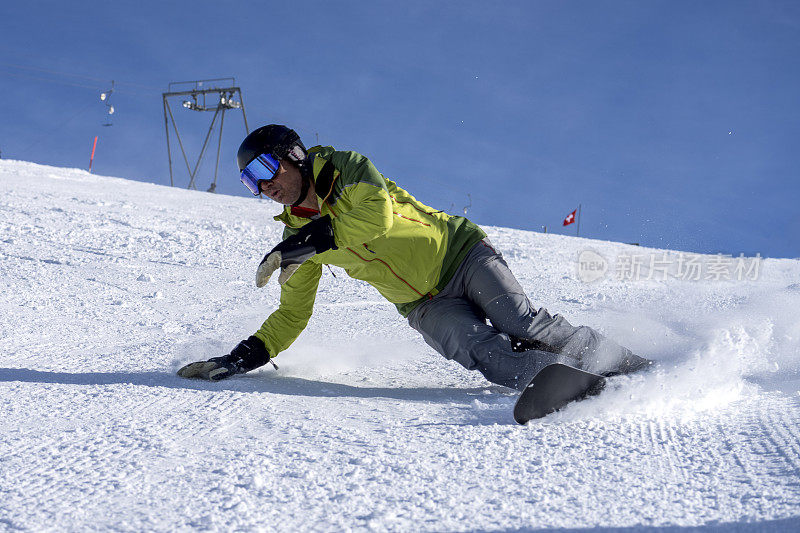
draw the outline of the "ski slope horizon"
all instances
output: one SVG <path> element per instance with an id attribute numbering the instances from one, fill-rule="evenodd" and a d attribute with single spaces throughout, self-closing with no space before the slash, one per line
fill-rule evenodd
<path id="1" fill-rule="evenodd" d="M 654 373 L 612 379 L 605 393 L 522 428 L 510 414 L 517 392 L 494 385 L 434 352 L 378 292 L 335 267 L 324 270 L 312 319 L 297 342 L 276 358 L 280 370 L 265 368 L 218 383 L 188 381 L 174 375 L 181 364 L 227 353 L 238 341 L 252 334 L 278 305 L 278 283 L 256 290 L 254 280 L 258 260 L 279 240 L 283 225 L 271 219 L 280 207 L 269 201 L 191 191 L 20 161 L 0 160 L 0 312 L 0 399 L 3 403 L 0 442 L 0 530 L 211 530 L 536 531 L 550 528 L 616 530 L 796 531 L 800 526 L 800 279 L 800 260 L 711 256 L 498 227 L 484 227 L 533 302 L 578 324 L 590 325 L 660 365 Z M 676 275 L 690 263 L 703 267 L 702 279 Z M 647 266 L 664 266 L 663 278 Z"/>

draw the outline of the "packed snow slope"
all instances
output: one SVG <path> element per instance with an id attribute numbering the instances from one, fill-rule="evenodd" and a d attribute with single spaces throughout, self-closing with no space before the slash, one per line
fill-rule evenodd
<path id="1" fill-rule="evenodd" d="M 0 530 L 61 531 L 238 530 L 323 531 L 501 531 L 561 529 L 796 531 L 800 528 L 800 260 L 765 260 L 741 279 L 637 279 L 620 267 L 633 253 L 677 264 L 679 254 L 615 243 L 489 227 L 488 236 L 502 252 L 533 302 L 578 324 L 589 324 L 659 364 L 657 372 L 614 379 L 602 395 L 525 426 L 515 425 L 511 412 L 517 393 L 489 383 L 433 352 L 373 288 L 349 278 L 339 269 L 325 270 L 311 324 L 291 348 L 277 357 L 280 370 L 268 368 L 215 384 L 179 379 L 174 373 L 183 363 L 222 354 L 255 331 L 278 303 L 279 287 L 273 280 L 264 290 L 255 289 L 254 273 L 261 256 L 278 241 L 282 228 L 270 218 L 279 208 L 269 201 L 214 195 L 14 161 L 0 161 Z M 578 277 L 577 258 L 588 249 L 609 261 L 606 277 L 587 284 Z"/>

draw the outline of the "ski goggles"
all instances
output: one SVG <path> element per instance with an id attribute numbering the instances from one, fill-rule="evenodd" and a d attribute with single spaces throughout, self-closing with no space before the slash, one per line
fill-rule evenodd
<path id="1" fill-rule="evenodd" d="M 257 197 L 260 193 L 259 181 L 263 180 L 267 181 L 273 179 L 278 170 L 279 164 L 279 160 L 270 154 L 261 154 L 248 164 L 241 172 L 241 182 Z"/>

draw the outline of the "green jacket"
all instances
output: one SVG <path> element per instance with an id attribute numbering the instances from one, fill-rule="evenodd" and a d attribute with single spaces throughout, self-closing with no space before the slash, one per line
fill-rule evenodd
<path id="1" fill-rule="evenodd" d="M 337 249 L 318 254 L 306 261 L 282 287 L 279 308 L 270 315 L 255 335 L 262 340 L 272 357 L 289 347 L 306 326 L 312 314 L 317 289 L 324 264 L 341 267 L 353 278 L 365 281 L 377 289 L 405 317 L 421 302 L 434 296 L 448 283 L 470 249 L 487 235 L 479 227 L 463 217 L 449 215 L 426 206 L 378 172 L 374 165 L 364 156 L 352 151 L 337 151 L 333 148 L 317 146 L 309 150 L 321 216 L 330 215 Z M 298 215 L 289 205 L 275 219 L 285 224 L 284 239 L 311 220 Z"/>

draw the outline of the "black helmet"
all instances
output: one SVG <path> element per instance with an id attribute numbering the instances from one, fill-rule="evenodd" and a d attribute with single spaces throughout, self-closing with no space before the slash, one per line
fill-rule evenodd
<path id="1" fill-rule="evenodd" d="M 283 125 L 270 124 L 259 128 L 250 133 L 243 141 L 240 146 L 237 155 L 238 168 L 241 172 L 253 159 L 262 154 L 270 154 L 279 160 L 287 159 L 296 163 L 302 163 L 306 158 L 307 152 L 297 133 L 293 130 Z"/>

